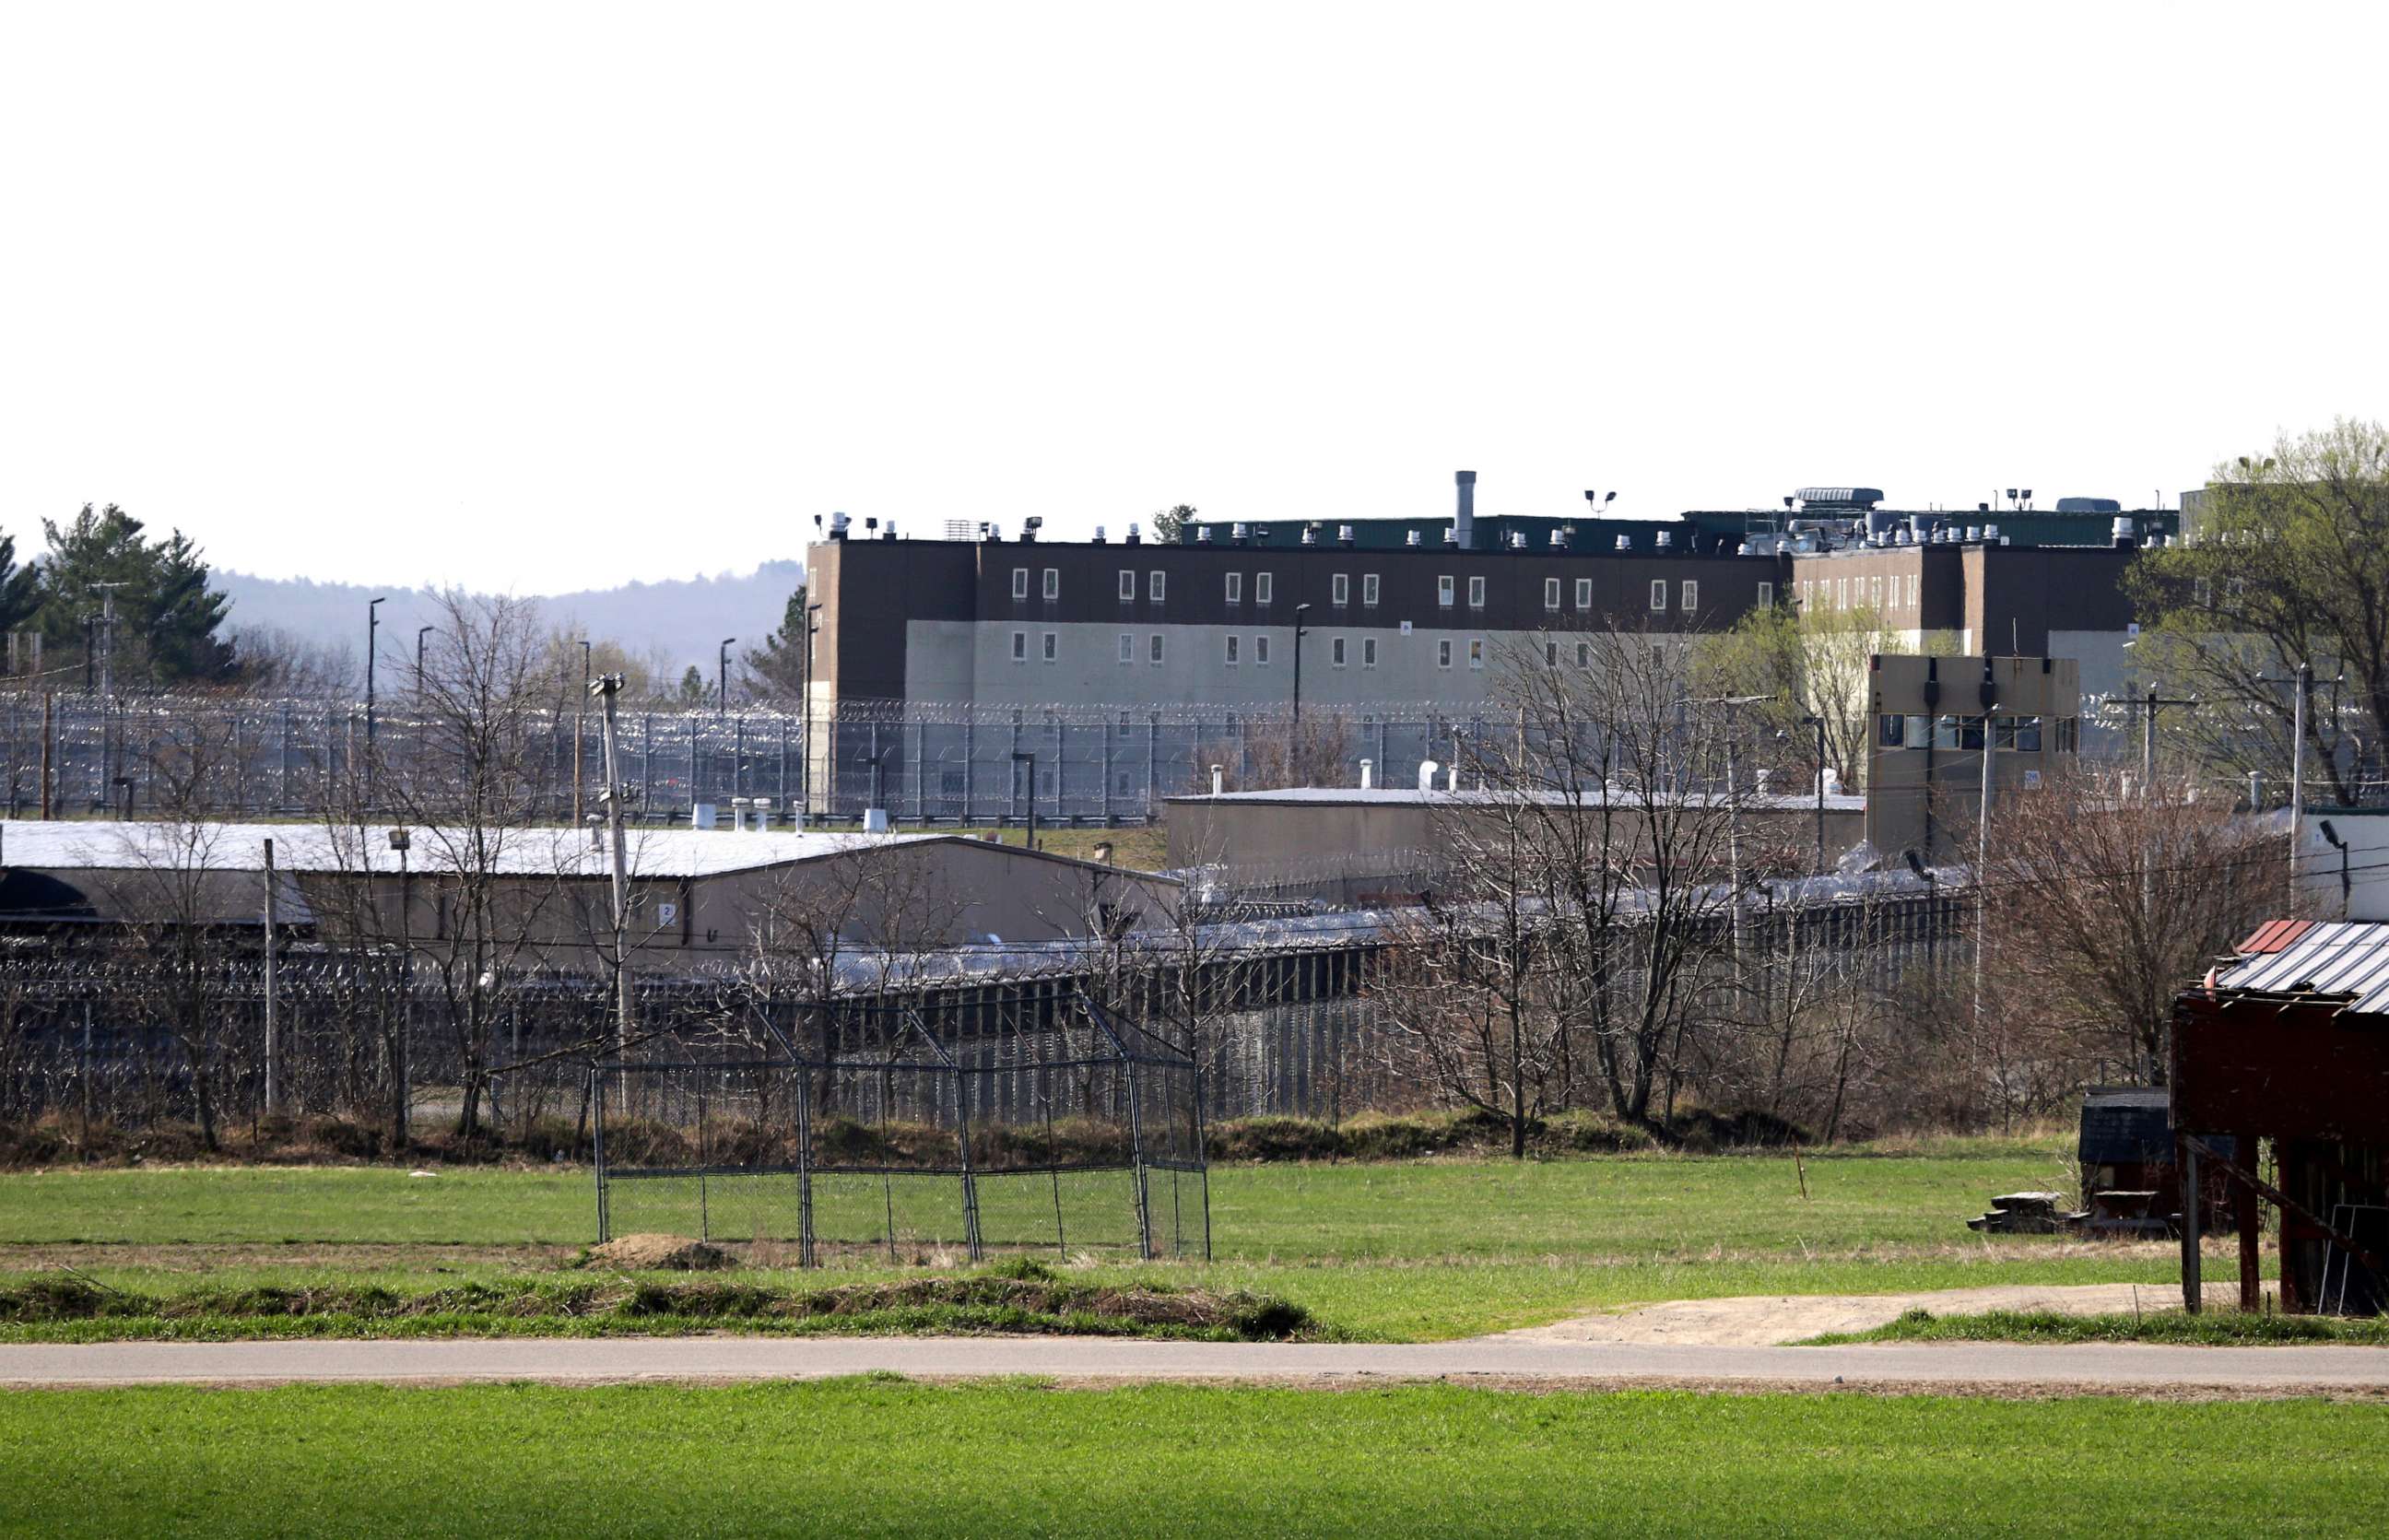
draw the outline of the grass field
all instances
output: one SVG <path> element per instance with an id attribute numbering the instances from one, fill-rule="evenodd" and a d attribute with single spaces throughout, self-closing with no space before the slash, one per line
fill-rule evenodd
<path id="1" fill-rule="evenodd" d="M 1645 1301 L 1762 1292 L 1885 1292 L 1986 1283 L 2166 1282 L 2176 1267 L 2167 1247 L 1970 1236 L 1961 1222 L 1999 1190 L 2060 1185 L 2055 1150 L 2028 1144 L 1952 1142 L 1918 1154 L 1836 1153 L 1806 1161 L 1807 1198 L 1792 1161 L 1777 1157 L 1627 1157 L 1514 1164 L 1500 1161 L 1218 1167 L 1210 1183 L 1216 1264 L 1094 1265 L 1088 1277 L 1143 1275 L 1221 1292 L 1246 1290 L 1289 1298 L 1343 1333 L 1424 1341 L 1532 1325 L 1603 1307 Z M 552 1269 L 593 1237 L 594 1192 L 586 1171 L 448 1168 L 421 1178 L 393 1168 L 236 1168 L 58 1170 L 0 1176 L 0 1276 L 72 1266 L 113 1287 L 161 1291 L 192 1284 L 381 1284 L 420 1290 Z M 838 1272 L 858 1280 L 906 1275 L 923 1255 L 852 1257 Z M 696 1228 L 694 1211 L 645 1226 L 618 1211 L 618 1228 Z"/>
<path id="2" fill-rule="evenodd" d="M 642 1533 L 1367 1534 L 1487 1533 L 2189 1534 L 2259 1525 L 2317 1535 L 2376 1534 L 2389 1464 L 2389 1406 L 2293 1402 L 2190 1405 L 2107 1400 L 2023 1402 L 1827 1395 L 1532 1394 L 1426 1385 L 1346 1392 L 1165 1386 L 1065 1393 L 1021 1381 L 948 1387 L 872 1380 L 733 1387 L 183 1390 L 29 1393 L 0 1398 L 0 1529 L 12 1534 L 300 1534 L 376 1532 L 584 1535 Z"/>
<path id="3" fill-rule="evenodd" d="M 2040 1343 L 2138 1342 L 2208 1345 L 2251 1345 L 2316 1343 L 2389 1346 L 2389 1318 L 2241 1313 L 2231 1305 L 2211 1298 L 2204 1312 L 2193 1317 L 2178 1308 L 2151 1309 L 2140 1313 L 2075 1316 L 2041 1311 L 1938 1315 L 1923 1310 L 1910 1310 L 1890 1323 L 1866 1331 L 1823 1335 L 1814 1340 L 1820 1343 L 1887 1342 L 1977 1341 Z"/>

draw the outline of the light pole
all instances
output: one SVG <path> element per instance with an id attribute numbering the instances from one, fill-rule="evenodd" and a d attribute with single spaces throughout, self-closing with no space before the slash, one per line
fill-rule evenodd
<path id="1" fill-rule="evenodd" d="M 1815 846 L 1814 872 L 1821 876 L 1825 863 L 1825 776 L 1826 761 L 1825 719 L 1820 716 L 1808 714 L 1799 719 L 1800 725 L 1812 728 L 1815 735 Z"/>
<path id="2" fill-rule="evenodd" d="M 726 715 L 727 649 L 737 638 L 731 637 L 722 639 L 719 645 L 718 667 L 718 714 Z"/>
<path id="3" fill-rule="evenodd" d="M 426 648 L 428 636 L 435 631 L 437 628 L 431 625 L 426 625 L 418 628 L 415 669 L 415 687 L 418 701 L 423 694 L 426 673 Z"/>
<path id="4" fill-rule="evenodd" d="M 572 826 L 576 831 L 582 826 L 584 788 L 583 759 L 583 741 L 585 737 L 586 703 L 591 693 L 591 643 L 583 638 L 579 643 L 583 656 L 582 689 L 576 704 L 573 762 Z"/>
<path id="5" fill-rule="evenodd" d="M 402 1155 L 407 1147 L 411 1107 L 409 1046 L 412 1003 L 411 888 L 409 865 L 410 830 L 393 827 L 388 834 L 390 847 L 397 854 L 400 869 L 400 923 L 402 934 L 402 965 L 399 1011 L 392 1049 L 393 1096 L 392 1119 L 393 1143 Z"/>
<path id="6" fill-rule="evenodd" d="M 810 686 L 811 681 L 812 639 L 817 631 L 820 605 L 809 603 L 804 607 L 799 662 L 799 737 L 800 748 L 798 781 L 798 827 L 803 829 L 809 823 L 810 805 L 811 726 L 811 720 Z"/>
<path id="7" fill-rule="evenodd" d="M 1017 764 L 1025 761 L 1028 767 L 1027 779 L 1028 818 L 1025 848 L 1033 852 L 1036 848 L 1036 754 L 1029 751 L 1014 751 L 1011 755 L 1012 761 Z"/>
<path id="8" fill-rule="evenodd" d="M 586 690 L 600 698 L 606 814 L 608 834 L 617 993 L 617 1053 L 627 1050 L 633 1013 L 633 987 L 629 958 L 629 897 L 627 882 L 627 851 L 621 811 L 630 789 L 620 778 L 617 746 L 616 698 L 624 684 L 621 674 L 609 674 L 592 681 Z"/>
<path id="9" fill-rule="evenodd" d="M 1309 604 L 1298 604 L 1295 606 L 1293 694 L 1292 719 L 1294 728 L 1298 735 L 1301 707 L 1302 642 L 1307 633 L 1304 617 L 1310 607 Z"/>
<path id="10" fill-rule="evenodd" d="M 370 806 L 373 793 L 373 757 L 376 735 L 376 661 L 377 646 L 378 606 L 387 601 L 387 595 L 372 599 L 368 605 L 368 630 L 367 671 L 365 697 L 365 732 L 367 750 L 367 764 L 365 770 L 365 800 Z"/>

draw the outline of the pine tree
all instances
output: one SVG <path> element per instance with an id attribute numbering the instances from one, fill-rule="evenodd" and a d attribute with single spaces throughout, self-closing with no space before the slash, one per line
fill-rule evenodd
<path id="1" fill-rule="evenodd" d="M 85 643 L 88 625 L 103 611 L 103 584 L 114 586 L 116 676 L 118 683 L 177 684 L 227 682 L 237 675 L 234 646 L 218 636 L 229 602 L 209 587 L 210 571 L 198 545 L 177 529 L 162 540 L 145 539 L 145 524 L 112 503 L 96 512 L 87 503 L 68 525 L 44 520 L 49 549 L 38 570 L 38 626 L 51 648 L 75 652 Z"/>

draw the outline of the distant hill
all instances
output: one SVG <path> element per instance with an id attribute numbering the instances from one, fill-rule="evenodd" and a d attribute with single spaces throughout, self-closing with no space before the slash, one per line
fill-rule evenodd
<path id="1" fill-rule="evenodd" d="M 719 642 L 727 635 L 738 638 L 735 653 L 757 644 L 781 623 L 788 598 L 805 579 L 801 562 L 786 560 L 763 563 L 754 573 L 632 583 L 619 588 L 540 596 L 538 602 L 551 624 L 570 624 L 583 635 L 618 642 L 635 654 L 655 650 L 676 670 L 696 663 L 711 678 Z M 429 595 L 420 590 L 260 578 L 218 567 L 211 576 L 215 586 L 231 599 L 229 630 L 279 632 L 313 647 L 360 659 L 364 654 L 368 600 L 385 594 L 389 602 L 381 607 L 383 660 L 411 656 L 415 629 L 437 619 Z"/>

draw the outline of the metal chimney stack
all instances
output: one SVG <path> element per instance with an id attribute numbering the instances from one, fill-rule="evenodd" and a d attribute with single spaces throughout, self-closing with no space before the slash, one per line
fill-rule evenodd
<path id="1" fill-rule="evenodd" d="M 1478 475 L 1471 470 L 1456 471 L 1457 503 L 1453 530 L 1455 542 L 1461 550 L 1473 550 L 1474 488 Z"/>

